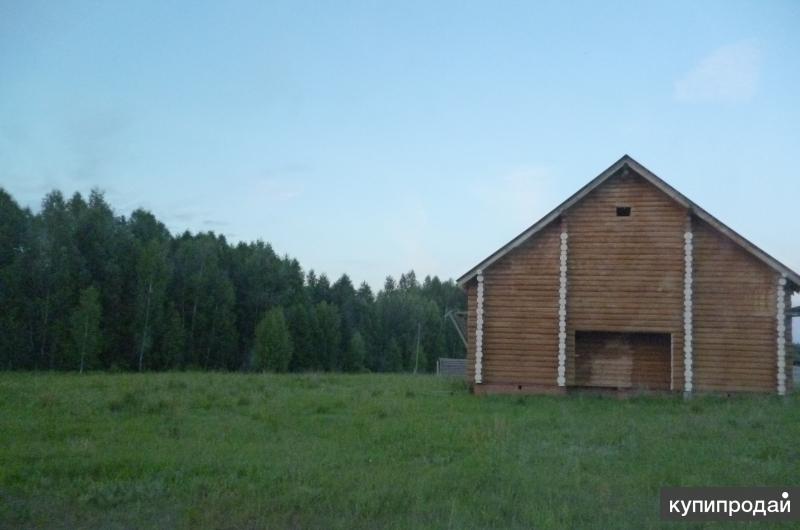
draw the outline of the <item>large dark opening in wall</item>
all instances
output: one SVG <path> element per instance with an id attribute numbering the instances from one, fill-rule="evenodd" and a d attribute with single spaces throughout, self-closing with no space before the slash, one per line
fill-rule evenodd
<path id="1" fill-rule="evenodd" d="M 669 390 L 671 378 L 671 335 L 667 333 L 636 332 L 631 333 L 596 331 L 576 331 L 575 344 L 575 386 L 651 390 Z"/>

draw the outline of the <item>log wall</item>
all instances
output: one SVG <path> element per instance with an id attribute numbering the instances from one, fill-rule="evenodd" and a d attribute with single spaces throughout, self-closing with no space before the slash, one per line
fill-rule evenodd
<path id="1" fill-rule="evenodd" d="M 683 389 L 683 314 L 684 236 L 688 211 L 643 178 L 633 173 L 612 177 L 569 211 L 565 216 L 569 234 L 567 385 L 581 384 L 575 377 L 575 331 L 642 332 L 669 333 L 672 338 L 672 388 Z M 618 217 L 615 210 L 619 206 L 631 207 L 630 217 Z"/>
<path id="2" fill-rule="evenodd" d="M 557 223 L 547 227 L 484 271 L 484 300 L 483 375 L 484 385 L 500 384 L 547 387 L 556 385 L 557 367 L 557 342 L 560 233 Z M 476 282 L 472 280 L 467 286 L 468 304 L 468 376 L 470 381 L 474 380 Z"/>
<path id="3" fill-rule="evenodd" d="M 777 309 L 776 305 L 778 274 L 732 241 L 701 220 L 694 219 L 695 284 L 694 293 L 694 383 L 697 391 L 752 391 L 775 392 L 777 372 Z"/>

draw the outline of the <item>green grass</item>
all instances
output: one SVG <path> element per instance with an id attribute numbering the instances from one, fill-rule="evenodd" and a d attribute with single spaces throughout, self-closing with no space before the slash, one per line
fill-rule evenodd
<path id="1" fill-rule="evenodd" d="M 262 375 L 172 373 L 139 375 L 0 374 L 0 527 L 191 528 L 299 527 L 334 528 L 461 528 L 484 527 L 593 528 L 666 526 L 658 520 L 658 488 L 667 485 L 797 485 L 800 472 L 800 400 L 796 394 L 787 400 L 771 396 L 683 399 L 668 397 L 643 397 L 624 400 L 585 396 L 553 397 L 474 397 L 461 384 L 428 376 L 372 375 Z"/>

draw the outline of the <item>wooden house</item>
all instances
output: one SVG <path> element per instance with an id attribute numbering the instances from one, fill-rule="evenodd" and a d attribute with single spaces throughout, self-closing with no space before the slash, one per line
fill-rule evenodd
<path id="1" fill-rule="evenodd" d="M 468 294 L 467 335 L 467 375 L 474 392 L 564 393 L 574 388 L 602 388 L 633 391 L 718 392 L 764 392 L 784 394 L 792 387 L 790 305 L 791 295 L 800 289 L 800 276 L 719 221 L 626 154 L 563 203 L 457 280 Z"/>

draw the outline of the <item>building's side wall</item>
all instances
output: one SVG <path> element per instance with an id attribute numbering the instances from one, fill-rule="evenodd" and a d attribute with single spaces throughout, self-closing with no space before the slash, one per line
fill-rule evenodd
<path id="1" fill-rule="evenodd" d="M 672 337 L 671 377 L 674 390 L 683 389 L 683 333 L 684 237 L 687 221 L 687 210 L 641 177 L 632 174 L 615 176 L 594 191 L 567 213 L 565 220 L 569 235 L 568 264 L 567 337 L 567 385 L 575 384 L 575 331 L 651 332 L 670 333 Z M 631 217 L 617 217 L 617 206 L 631 206 Z"/>
<path id="2" fill-rule="evenodd" d="M 706 223 L 695 218 L 693 222 L 694 232 L 695 273 L 694 288 L 694 382 L 696 391 L 752 391 L 775 392 L 777 371 L 777 273 Z"/>
<path id="3" fill-rule="evenodd" d="M 484 272 L 483 384 L 488 385 L 556 386 L 557 368 L 557 345 L 560 231 L 557 225 L 551 225 L 505 256 Z M 475 322 L 476 284 L 473 280 L 467 287 L 469 348 L 468 357 L 468 376 L 470 381 L 474 381 Z"/>

